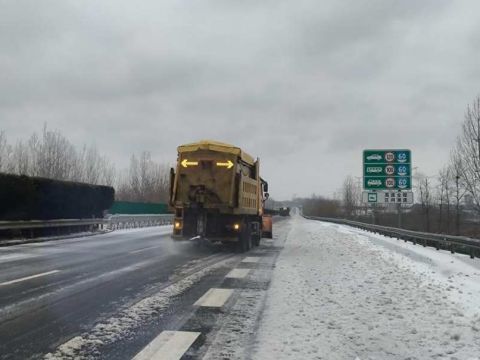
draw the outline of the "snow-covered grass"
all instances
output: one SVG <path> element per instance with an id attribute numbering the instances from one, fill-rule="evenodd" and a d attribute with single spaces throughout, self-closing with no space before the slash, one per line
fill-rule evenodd
<path id="1" fill-rule="evenodd" d="M 254 349 L 254 359 L 388 359 L 480 359 L 480 269 L 466 258 L 416 246 L 351 228 L 294 217 L 284 248 L 278 259 Z"/>
<path id="2" fill-rule="evenodd" d="M 443 250 L 438 251 L 432 248 L 401 241 L 377 234 L 366 233 L 361 230 L 344 226 L 339 226 L 339 231 L 355 235 L 357 241 L 363 242 L 368 246 L 375 246 L 379 253 L 385 260 L 394 262 L 398 266 L 412 271 L 421 276 L 425 284 L 434 283 L 444 289 L 447 296 L 471 316 L 480 312 L 480 259 L 470 259 L 469 255 L 459 254 L 453 254 Z"/>

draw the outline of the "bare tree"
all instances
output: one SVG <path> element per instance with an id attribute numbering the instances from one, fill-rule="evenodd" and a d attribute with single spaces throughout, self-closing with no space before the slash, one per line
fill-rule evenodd
<path id="1" fill-rule="evenodd" d="M 4 131 L 0 131 L 0 171 L 5 172 L 7 172 L 9 167 L 11 152 L 11 147 L 8 145 L 5 132 Z"/>
<path id="2" fill-rule="evenodd" d="M 431 182 L 428 177 L 422 174 L 417 174 L 417 186 L 418 192 L 420 196 L 420 203 L 424 219 L 424 227 L 425 231 L 429 232 L 431 227 L 430 224 L 430 212 L 432 203 L 432 199 Z"/>
<path id="3" fill-rule="evenodd" d="M 467 181 L 464 176 L 465 176 L 465 166 L 464 160 L 461 155 L 457 152 L 453 152 L 451 157 L 450 172 L 450 181 L 453 185 L 453 197 L 455 204 L 455 234 L 460 236 L 461 212 L 461 204 L 466 193 L 471 191 Z"/>
<path id="4" fill-rule="evenodd" d="M 450 233 L 450 227 L 451 213 L 450 209 L 451 197 L 451 169 L 448 165 L 439 171 L 438 176 L 437 195 L 439 215 L 438 218 L 438 231 L 443 232 Z"/>
<path id="5" fill-rule="evenodd" d="M 0 133 L 0 171 L 10 173 L 44 177 L 62 180 L 67 180 L 83 182 L 94 184 L 114 185 L 116 181 L 116 173 L 114 165 L 105 157 L 101 155 L 95 146 L 88 147 L 84 146 L 79 150 L 65 137 L 60 132 L 49 130 L 45 124 L 40 135 L 33 133 L 27 141 L 18 141 L 14 147 L 8 145 L 4 131 Z"/>
<path id="6" fill-rule="evenodd" d="M 342 215 L 340 211 L 341 206 L 340 201 L 333 199 L 329 199 L 313 194 L 310 198 L 302 199 L 298 199 L 302 204 L 303 209 L 303 213 L 310 216 L 331 217 L 338 217 Z"/>
<path id="7" fill-rule="evenodd" d="M 438 228 L 440 232 L 445 232 L 449 234 L 451 230 L 452 210 L 452 200 L 455 194 L 454 189 L 455 184 L 452 180 L 453 178 L 452 173 L 454 170 L 452 165 L 448 165 L 439 171 L 438 176 L 438 195 L 439 205 L 438 203 L 439 211 L 439 221 Z"/>
<path id="8" fill-rule="evenodd" d="M 477 97 L 472 104 L 467 107 L 461 133 L 457 141 L 453 156 L 458 167 L 456 168 L 459 182 L 463 182 L 465 188 L 472 196 L 475 206 L 477 212 L 480 212 L 480 97 Z"/>
<path id="9" fill-rule="evenodd" d="M 163 202 L 167 201 L 169 194 L 169 175 L 168 166 L 156 163 L 152 160 L 149 152 L 144 151 L 138 156 L 132 155 L 129 168 L 118 186 L 117 199 L 131 201 L 156 202 Z"/>
<path id="10" fill-rule="evenodd" d="M 342 201 L 344 209 L 345 215 L 349 218 L 353 216 L 360 202 L 360 190 L 358 184 L 353 177 L 349 175 L 343 182 L 341 194 L 342 194 Z"/>

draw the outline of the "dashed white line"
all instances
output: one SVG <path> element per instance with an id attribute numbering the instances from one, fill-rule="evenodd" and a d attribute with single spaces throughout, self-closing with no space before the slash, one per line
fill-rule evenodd
<path id="1" fill-rule="evenodd" d="M 140 252 L 147 250 L 148 250 L 160 247 L 160 245 L 156 245 L 158 246 L 153 246 L 145 248 L 139 249 L 137 250 L 131 251 L 128 253 L 132 254 Z"/>
<path id="2" fill-rule="evenodd" d="M 212 288 L 207 291 L 203 296 L 193 304 L 197 306 L 210 307 L 222 307 L 233 293 L 233 289 L 226 289 Z"/>
<path id="3" fill-rule="evenodd" d="M 37 274 L 26 277 L 21 278 L 5 282 L 1 283 L 0 282 L 0 286 L 4 286 L 13 284 L 32 279 L 49 275 L 59 272 L 61 270 L 53 270 L 51 271 Z"/>
<path id="4" fill-rule="evenodd" d="M 232 269 L 226 276 L 226 278 L 229 278 L 242 279 L 246 277 L 250 271 L 250 269 Z"/>
<path id="5" fill-rule="evenodd" d="M 169 331 L 164 331 L 158 336 L 133 358 L 133 360 L 179 360 L 196 340 L 200 334 L 199 332 Z"/>
<path id="6" fill-rule="evenodd" d="M 241 261 L 244 263 L 258 263 L 260 259 L 260 257 L 247 257 Z"/>

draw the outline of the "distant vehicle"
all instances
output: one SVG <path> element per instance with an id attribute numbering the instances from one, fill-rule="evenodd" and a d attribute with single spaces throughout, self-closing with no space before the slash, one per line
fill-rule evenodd
<path id="1" fill-rule="evenodd" d="M 282 216 L 290 216 L 290 208 L 288 207 L 281 207 L 279 210 L 279 215 Z"/>
<path id="2" fill-rule="evenodd" d="M 268 197 L 268 184 L 260 176 L 260 159 L 255 159 L 236 146 L 214 141 L 206 140 L 178 147 L 177 168 L 171 170 L 170 206 L 174 209 L 174 238 L 195 238 L 204 239 L 211 242 L 236 243 L 240 251 L 247 251 L 253 247 L 258 246 L 263 233 L 272 235 L 271 221 L 262 219 L 264 211 L 264 202 Z"/>
<path id="3" fill-rule="evenodd" d="M 382 156 L 378 154 L 373 154 L 369 156 L 366 159 L 370 161 L 377 161 L 382 160 Z"/>

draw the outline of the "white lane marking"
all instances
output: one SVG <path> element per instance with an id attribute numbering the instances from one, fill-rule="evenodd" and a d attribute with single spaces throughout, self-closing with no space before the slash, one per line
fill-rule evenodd
<path id="1" fill-rule="evenodd" d="M 246 277 L 250 271 L 250 269 L 232 269 L 226 276 L 226 278 L 229 278 L 242 279 Z"/>
<path id="2" fill-rule="evenodd" d="M 222 307 L 232 294 L 234 290 L 228 289 L 211 288 L 203 296 L 193 304 L 197 306 L 210 307 Z"/>
<path id="3" fill-rule="evenodd" d="M 148 250 L 160 247 L 162 245 L 158 245 L 156 246 L 155 246 L 144 248 L 129 252 L 131 254 L 137 253 L 140 252 L 147 250 Z"/>
<path id="4" fill-rule="evenodd" d="M 12 262 L 15 261 L 32 258 L 33 257 L 37 257 L 41 255 L 31 254 L 22 254 L 14 253 L 10 254 L 6 253 L 0 255 L 0 263 Z"/>
<path id="5" fill-rule="evenodd" d="M 32 279 L 49 275 L 59 272 L 61 270 L 53 270 L 51 271 L 37 274 L 26 277 L 21 278 L 5 282 L 1 283 L 0 282 L 0 286 L 4 286 L 13 284 L 24 281 Z"/>
<path id="6" fill-rule="evenodd" d="M 196 340 L 200 334 L 199 332 L 169 331 L 164 331 L 158 336 L 133 358 L 133 360 L 179 360 Z"/>
<path id="7" fill-rule="evenodd" d="M 247 257 L 241 261 L 244 263 L 258 263 L 260 259 L 260 257 Z"/>

